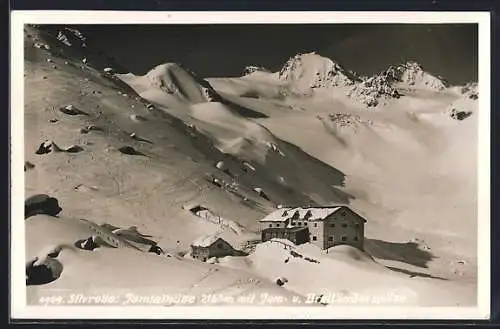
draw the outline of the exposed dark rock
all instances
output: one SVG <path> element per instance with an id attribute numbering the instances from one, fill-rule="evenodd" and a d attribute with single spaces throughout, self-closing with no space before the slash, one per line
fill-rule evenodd
<path id="1" fill-rule="evenodd" d="M 84 150 L 81 146 L 75 145 L 73 145 L 65 149 L 66 152 L 73 153 L 78 153 Z"/>
<path id="2" fill-rule="evenodd" d="M 89 238 L 83 240 L 79 240 L 75 242 L 75 246 L 80 249 L 86 250 L 90 250 L 91 251 L 97 248 L 99 248 L 99 245 L 94 241 L 93 237 L 89 237 Z"/>
<path id="3" fill-rule="evenodd" d="M 135 140 L 140 142 L 144 142 L 149 144 L 153 144 L 153 142 L 147 139 L 137 136 L 137 134 L 136 133 L 132 133 L 128 136 L 131 138 Z"/>
<path id="4" fill-rule="evenodd" d="M 56 144 L 52 141 L 48 140 L 40 144 L 38 148 L 35 153 L 39 155 L 47 154 L 51 152 L 60 152 L 77 153 L 83 151 L 83 148 L 77 145 L 72 145 L 64 149 L 61 148 Z"/>
<path id="5" fill-rule="evenodd" d="M 133 115 L 130 115 L 131 120 L 138 122 L 145 121 L 147 121 L 147 119 L 141 116 L 136 114 L 131 114 Z"/>
<path id="6" fill-rule="evenodd" d="M 58 199 L 49 196 L 45 194 L 38 194 L 30 197 L 25 201 L 25 219 L 34 215 L 39 214 L 44 214 L 52 216 L 59 214 L 62 209 L 59 205 Z"/>
<path id="7" fill-rule="evenodd" d="M 289 281 L 285 278 L 281 277 L 276 279 L 276 283 L 278 286 L 282 286 L 287 282 Z"/>
<path id="8" fill-rule="evenodd" d="M 139 155 L 143 156 L 144 154 L 134 149 L 133 147 L 129 146 L 123 146 L 118 149 L 122 154 L 131 155 Z"/>
<path id="9" fill-rule="evenodd" d="M 88 115 L 87 113 L 77 108 L 72 105 L 69 105 L 62 107 L 59 109 L 60 111 L 61 112 L 68 115 Z"/>
<path id="10" fill-rule="evenodd" d="M 259 196 L 267 200 L 268 201 L 270 201 L 270 199 L 268 195 L 264 192 L 262 188 L 261 188 L 258 187 L 253 189 Z"/>
<path id="11" fill-rule="evenodd" d="M 454 108 L 450 110 L 450 115 L 453 119 L 461 121 L 471 116 L 472 114 L 472 112 L 468 111 L 461 111 Z"/>
<path id="12" fill-rule="evenodd" d="M 47 154 L 51 152 L 52 150 L 52 142 L 50 141 L 44 141 L 44 142 L 40 144 L 40 145 L 36 151 L 35 153 L 39 155 Z"/>
<path id="13" fill-rule="evenodd" d="M 61 274 L 63 269 L 63 265 L 55 259 L 48 257 L 43 263 L 39 265 L 35 265 L 37 259 L 35 259 L 29 263 L 26 267 L 26 285 L 37 285 L 46 284 L 51 282 L 57 279 Z"/>
<path id="14" fill-rule="evenodd" d="M 35 165 L 28 161 L 25 161 L 24 170 L 25 171 L 32 169 L 36 166 Z"/>
<path id="15" fill-rule="evenodd" d="M 155 245 L 151 245 L 150 250 L 149 248 L 149 252 L 152 252 L 157 254 L 158 255 L 164 254 L 164 252 L 159 246 Z"/>

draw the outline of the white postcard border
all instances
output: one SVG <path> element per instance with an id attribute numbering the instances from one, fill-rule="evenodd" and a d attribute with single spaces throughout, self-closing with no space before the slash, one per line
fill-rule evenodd
<path id="1" fill-rule="evenodd" d="M 38 319 L 258 319 L 488 319 L 490 314 L 490 113 L 490 12 L 484 12 L 148 12 L 126 11 L 12 11 L 11 16 L 11 199 L 11 281 L 11 318 Z M 26 305 L 25 283 L 23 279 L 25 249 L 24 240 L 24 173 L 21 168 L 24 161 L 24 125 L 23 24 L 204 24 L 236 24 L 332 23 L 403 23 L 410 24 L 479 23 L 479 95 L 478 182 L 478 307 L 413 307 L 388 306 L 289 307 L 190 306 L 186 307 L 126 307 L 30 306 Z"/>

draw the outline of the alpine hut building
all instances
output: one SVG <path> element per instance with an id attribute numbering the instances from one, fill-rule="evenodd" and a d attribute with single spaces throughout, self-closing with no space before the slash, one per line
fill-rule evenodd
<path id="1" fill-rule="evenodd" d="M 346 206 L 313 207 L 290 207 L 278 209 L 260 220 L 262 241 L 267 241 L 273 238 L 282 238 L 287 239 L 297 244 L 309 242 L 323 249 L 327 249 L 336 245 L 345 244 L 351 245 L 361 250 L 364 248 L 364 225 L 366 221 L 364 218 Z"/>

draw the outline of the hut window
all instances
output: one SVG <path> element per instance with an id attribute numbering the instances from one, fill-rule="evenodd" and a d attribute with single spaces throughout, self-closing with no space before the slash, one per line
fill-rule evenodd
<path id="1" fill-rule="evenodd" d="M 317 223 L 314 223 L 314 227 L 317 227 Z"/>
<path id="2" fill-rule="evenodd" d="M 272 226 L 272 224 L 269 224 L 270 229 Z"/>
<path id="3" fill-rule="evenodd" d="M 277 222 L 276 227 L 280 227 L 280 224 L 278 223 Z"/>
<path id="4" fill-rule="evenodd" d="M 346 236 L 342 236 L 341 239 L 344 243 L 347 239 Z"/>
<path id="5" fill-rule="evenodd" d="M 222 243 L 217 243 L 217 248 L 222 248 Z"/>
<path id="6" fill-rule="evenodd" d="M 317 236 L 313 236 L 312 239 L 313 241 L 317 241 Z"/>
<path id="7" fill-rule="evenodd" d="M 328 241 L 332 242 L 333 240 L 333 236 L 329 236 L 328 239 Z"/>
<path id="8" fill-rule="evenodd" d="M 341 216 L 346 216 L 346 212 L 344 211 L 342 211 L 341 214 Z"/>
<path id="9" fill-rule="evenodd" d="M 354 239 L 354 241 L 358 241 L 359 240 L 357 236 L 355 236 Z"/>
<path id="10" fill-rule="evenodd" d="M 346 228 L 347 226 L 346 222 L 345 224 L 344 222 L 342 225 L 343 228 Z"/>
<path id="11" fill-rule="evenodd" d="M 329 227 L 335 227 L 335 224 L 333 223 L 329 225 L 331 226 Z"/>
<path id="12" fill-rule="evenodd" d="M 302 224 L 302 222 L 297 222 L 298 226 L 301 226 Z"/>

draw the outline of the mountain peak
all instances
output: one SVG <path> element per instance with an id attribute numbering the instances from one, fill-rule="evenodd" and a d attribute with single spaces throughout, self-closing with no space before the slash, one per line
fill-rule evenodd
<path id="1" fill-rule="evenodd" d="M 266 68 L 261 66 L 251 65 L 250 66 L 246 66 L 243 72 L 243 76 L 249 75 L 255 72 L 260 72 L 271 73 L 269 72 L 271 71 Z"/>
<path id="2" fill-rule="evenodd" d="M 399 83 L 404 87 L 433 90 L 438 91 L 442 90 L 446 88 L 446 83 L 443 79 L 439 78 L 424 70 L 422 65 L 415 61 L 408 61 L 404 63 L 396 66 L 391 66 L 386 70 L 379 74 L 384 76 L 388 79 L 390 83 Z"/>
<path id="3" fill-rule="evenodd" d="M 165 63 L 156 66 L 147 73 L 145 77 L 149 82 L 150 85 L 161 90 L 167 94 L 186 99 L 193 103 L 219 101 L 220 97 L 208 82 L 198 76 L 193 72 L 179 63 Z"/>
<path id="4" fill-rule="evenodd" d="M 375 107 L 385 100 L 389 99 L 400 98 L 401 94 L 397 90 L 392 84 L 394 78 L 389 75 L 382 74 L 378 75 L 375 75 L 362 81 L 361 83 L 357 84 L 349 91 L 348 96 L 364 104 L 369 107 Z"/>
<path id="5" fill-rule="evenodd" d="M 323 88 L 352 85 L 355 79 L 353 75 L 343 69 L 340 65 L 329 58 L 321 56 L 315 52 L 297 54 L 288 60 L 281 69 L 278 74 L 279 80 L 293 83 L 302 89 L 317 88 Z"/>
<path id="6" fill-rule="evenodd" d="M 419 70 L 417 71 L 422 71 L 424 70 L 422 66 L 422 65 L 415 61 L 410 60 L 405 63 L 399 65 L 408 69 Z"/>

